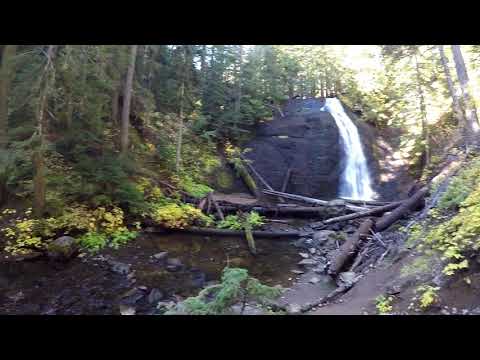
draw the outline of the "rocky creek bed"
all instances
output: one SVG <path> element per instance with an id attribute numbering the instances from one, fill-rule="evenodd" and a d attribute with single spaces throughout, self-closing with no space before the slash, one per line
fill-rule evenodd
<path id="1" fill-rule="evenodd" d="M 201 288 L 219 280 L 221 272 L 227 264 L 233 267 L 243 267 L 248 269 L 251 275 L 269 285 L 291 286 L 297 275 L 292 270 L 300 272 L 302 267 L 296 264 L 303 259 L 293 241 L 275 241 L 264 239 L 257 239 L 258 256 L 254 257 L 250 254 L 244 239 L 232 238 L 218 238 L 181 234 L 158 235 L 150 234 L 142 234 L 139 238 L 119 250 L 107 249 L 95 255 L 84 254 L 65 263 L 41 260 L 2 263 L 0 271 L 0 286 L 3 290 L 0 294 L 0 314 L 116 314 L 132 312 L 139 314 L 158 314 L 162 304 L 180 301 L 189 296 L 196 295 Z"/>

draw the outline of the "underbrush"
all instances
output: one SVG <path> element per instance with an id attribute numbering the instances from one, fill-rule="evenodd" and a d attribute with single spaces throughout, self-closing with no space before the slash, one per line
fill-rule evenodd
<path id="1" fill-rule="evenodd" d="M 442 273 L 449 276 L 469 267 L 468 255 L 477 252 L 480 248 L 480 158 L 473 158 L 456 176 L 452 178 L 445 192 L 441 195 L 436 208 L 430 211 L 427 218 L 410 229 L 409 237 L 407 244 L 419 244 L 416 249 L 428 255 L 429 250 L 439 254 L 444 264 Z"/>

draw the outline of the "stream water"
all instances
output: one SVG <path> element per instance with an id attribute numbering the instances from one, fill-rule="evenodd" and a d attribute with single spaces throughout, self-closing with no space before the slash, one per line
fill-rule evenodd
<path id="1" fill-rule="evenodd" d="M 248 268 L 250 274 L 265 283 L 273 286 L 278 284 L 287 287 L 293 283 L 295 276 L 291 271 L 301 259 L 296 248 L 287 240 L 276 240 L 258 239 L 256 243 L 259 254 L 255 257 L 251 255 L 244 239 L 229 237 L 209 237 L 180 234 L 157 235 L 145 234 L 133 242 L 117 250 L 108 249 L 95 256 L 76 258 L 65 264 L 53 263 L 42 261 L 7 263 L 0 264 L 0 314 L 119 314 L 119 306 L 126 301 L 136 308 L 137 314 L 156 314 L 156 304 L 148 301 L 148 296 L 153 289 L 157 289 L 162 301 L 178 300 L 195 295 L 210 282 L 220 280 L 222 270 L 227 266 Z M 134 274 L 134 278 L 112 271 L 112 266 L 106 259 L 131 266 L 129 274 Z M 178 260 L 182 265 L 176 271 L 170 271 L 164 261 L 169 259 Z M 168 257 L 161 262 L 152 256 L 162 252 L 168 252 Z M 144 288 L 143 292 L 137 289 Z"/>
<path id="2" fill-rule="evenodd" d="M 326 98 L 325 104 L 322 110 L 330 113 L 334 118 L 339 130 L 343 145 L 346 158 L 346 166 L 342 176 L 342 180 L 340 186 L 340 197 L 357 200 L 373 200 L 374 192 L 372 189 L 370 176 L 357 127 L 346 113 L 339 99 L 335 98 Z"/>

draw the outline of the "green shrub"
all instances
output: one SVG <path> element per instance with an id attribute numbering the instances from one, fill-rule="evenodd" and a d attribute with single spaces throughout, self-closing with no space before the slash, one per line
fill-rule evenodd
<path id="1" fill-rule="evenodd" d="M 221 284 L 208 287 L 200 291 L 199 295 L 195 297 L 191 297 L 182 302 L 177 308 L 165 313 L 170 315 L 179 313 L 179 309 L 184 309 L 180 311 L 192 315 L 219 315 L 231 313 L 231 306 L 239 302 L 244 304 L 249 301 L 253 300 L 263 304 L 277 297 L 282 293 L 282 289 L 277 287 L 272 287 L 261 284 L 258 280 L 248 275 L 248 270 L 239 268 L 230 268 L 226 267 L 223 271 Z"/>

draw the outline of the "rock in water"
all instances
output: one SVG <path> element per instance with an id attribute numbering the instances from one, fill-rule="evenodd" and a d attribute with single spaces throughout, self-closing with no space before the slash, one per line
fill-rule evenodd
<path id="1" fill-rule="evenodd" d="M 335 231 L 329 230 L 319 230 L 321 231 L 316 231 L 313 236 L 313 240 L 314 240 L 316 244 L 321 245 L 328 241 L 331 236 L 334 235 L 335 235 Z"/>
<path id="2" fill-rule="evenodd" d="M 313 266 L 317 265 L 317 261 L 316 261 L 312 259 L 305 259 L 301 261 L 297 264 L 299 265 L 308 266 Z"/>
<path id="3" fill-rule="evenodd" d="M 160 290 L 156 289 L 152 289 L 147 298 L 147 301 L 151 304 L 160 301 L 164 296 L 164 295 Z"/>
<path id="4" fill-rule="evenodd" d="M 63 236 L 58 238 L 52 242 L 47 246 L 47 253 L 50 258 L 60 260 L 67 260 L 71 258 L 79 252 L 79 246 L 77 241 L 75 238 L 68 236 Z"/>
<path id="5" fill-rule="evenodd" d="M 128 274 L 130 271 L 131 266 L 130 264 L 126 264 L 119 262 L 111 260 L 108 261 L 108 262 L 111 267 L 111 270 L 116 273 L 126 275 L 124 274 Z"/>

